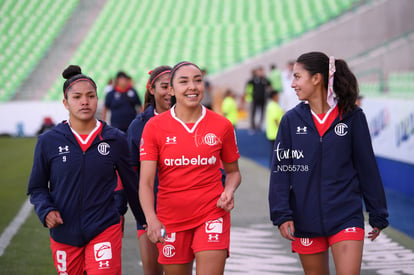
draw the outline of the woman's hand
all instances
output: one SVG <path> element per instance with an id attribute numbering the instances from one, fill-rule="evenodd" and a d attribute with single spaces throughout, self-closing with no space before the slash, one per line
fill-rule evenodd
<path id="1" fill-rule="evenodd" d="M 217 207 L 224 209 L 226 212 L 230 212 L 234 207 L 234 192 L 224 190 L 221 195 L 217 202 Z"/>
<path id="2" fill-rule="evenodd" d="M 60 212 L 56 210 L 51 210 L 47 215 L 45 219 L 46 226 L 50 229 L 55 228 L 60 225 L 63 224 L 63 220 L 61 217 Z"/>
<path id="3" fill-rule="evenodd" d="M 292 221 L 288 221 L 279 226 L 280 233 L 284 238 L 290 240 L 290 241 L 294 241 L 295 240 L 294 235 L 295 230 L 294 227 L 294 222 Z"/>
<path id="4" fill-rule="evenodd" d="M 148 222 L 146 229 L 148 237 L 151 242 L 156 243 L 161 242 L 162 244 L 166 244 L 165 243 L 164 237 L 161 234 L 161 230 L 165 230 L 165 228 L 159 220 L 155 218 L 150 222 Z"/>
<path id="5" fill-rule="evenodd" d="M 370 241 L 373 241 L 380 235 L 381 229 L 374 227 L 372 231 L 368 233 L 368 238 L 372 240 Z"/>

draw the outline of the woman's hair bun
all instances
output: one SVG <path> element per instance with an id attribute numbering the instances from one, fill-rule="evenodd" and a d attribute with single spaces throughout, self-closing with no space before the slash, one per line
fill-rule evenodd
<path id="1" fill-rule="evenodd" d="M 77 65 L 70 65 L 62 72 L 62 76 L 66 79 L 69 79 L 76 75 L 81 74 L 81 68 Z"/>

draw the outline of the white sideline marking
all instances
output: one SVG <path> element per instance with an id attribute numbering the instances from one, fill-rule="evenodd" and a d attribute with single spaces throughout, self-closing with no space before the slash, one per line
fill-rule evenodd
<path id="1" fill-rule="evenodd" d="M 33 207 L 29 200 L 30 199 L 26 199 L 19 212 L 14 218 L 11 223 L 7 226 L 3 232 L 0 237 L 0 256 L 2 256 L 3 255 L 5 250 L 10 243 L 11 240 L 18 231 L 23 223 L 25 222 Z"/>

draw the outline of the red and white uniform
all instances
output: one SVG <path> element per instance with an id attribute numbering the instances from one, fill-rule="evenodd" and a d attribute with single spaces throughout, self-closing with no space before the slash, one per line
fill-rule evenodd
<path id="1" fill-rule="evenodd" d="M 216 219 L 225 216 L 226 212 L 222 209 L 217 207 L 216 203 L 224 189 L 221 179 L 220 165 L 221 161 L 229 163 L 236 161 L 239 155 L 233 126 L 226 118 L 202 107 L 202 115 L 196 123 L 186 124 L 175 116 L 174 108 L 150 119 L 144 129 L 141 141 L 140 154 L 141 161 L 149 160 L 157 161 L 159 181 L 157 204 L 157 216 L 166 228 L 167 232 L 177 232 L 194 228 L 207 221 Z"/>

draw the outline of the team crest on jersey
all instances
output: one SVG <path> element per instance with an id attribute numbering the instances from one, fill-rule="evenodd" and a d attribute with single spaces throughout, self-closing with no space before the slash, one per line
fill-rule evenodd
<path id="1" fill-rule="evenodd" d="M 219 141 L 217 137 L 214 133 L 209 133 L 205 135 L 204 140 L 205 144 L 206 144 L 210 146 L 214 146 L 214 145 L 218 144 Z"/>
<path id="2" fill-rule="evenodd" d="M 334 129 L 335 133 L 339 136 L 345 136 L 348 132 L 348 126 L 344 123 L 340 123 L 336 125 Z"/>
<path id="3" fill-rule="evenodd" d="M 108 155 L 110 152 L 110 146 L 109 144 L 105 142 L 101 142 L 98 146 L 98 152 L 102 155 Z"/>

